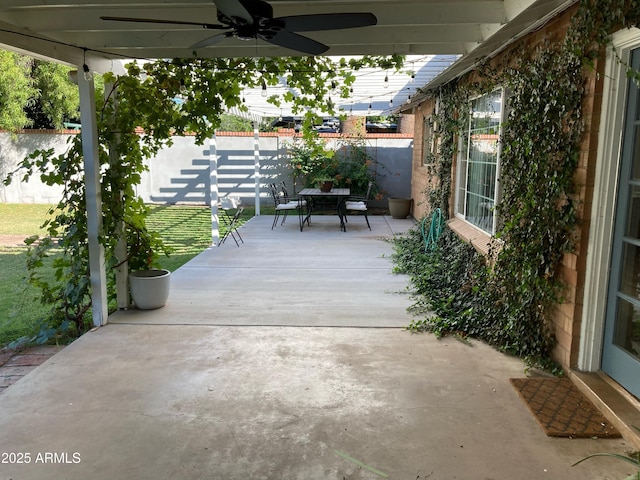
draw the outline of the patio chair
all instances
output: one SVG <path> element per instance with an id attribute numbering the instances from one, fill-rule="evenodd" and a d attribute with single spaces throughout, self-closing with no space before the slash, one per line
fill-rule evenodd
<path id="1" fill-rule="evenodd" d="M 289 212 L 294 211 L 298 212 L 300 226 L 302 230 L 302 200 L 295 199 L 291 199 L 286 193 L 279 190 L 276 184 L 272 183 L 269 186 L 273 200 L 274 200 L 275 214 L 271 229 L 273 229 L 277 223 L 278 219 L 282 216 L 282 220 L 281 225 L 283 225 Z"/>
<path id="2" fill-rule="evenodd" d="M 351 196 L 346 200 L 344 209 L 347 214 L 350 212 L 360 213 L 364 215 L 369 230 L 371 230 L 370 224 L 368 220 L 368 214 L 367 216 L 368 209 L 367 205 L 371 195 L 373 184 L 373 182 L 369 182 L 366 194 L 365 196 L 359 196 L 357 195 Z M 346 215 L 345 220 L 346 222 Z"/>
<path id="3" fill-rule="evenodd" d="M 285 181 L 281 181 L 281 191 L 283 196 L 286 201 L 290 203 L 293 202 L 299 202 L 302 207 L 306 207 L 307 205 L 307 201 L 301 198 L 296 199 L 292 199 L 289 195 L 287 191 Z"/>
<path id="4" fill-rule="evenodd" d="M 217 246 L 221 246 L 230 235 L 233 238 L 237 246 L 241 246 L 238 241 L 239 239 L 243 244 L 244 242 L 237 228 L 239 220 L 244 208 L 240 199 L 229 197 L 222 197 L 219 202 L 219 217 L 222 223 L 226 226 L 226 230 Z M 229 211 L 235 209 L 233 216 L 229 215 Z"/>

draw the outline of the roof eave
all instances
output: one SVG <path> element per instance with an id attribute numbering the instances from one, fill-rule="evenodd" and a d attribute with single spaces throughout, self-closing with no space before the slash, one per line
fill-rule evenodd
<path id="1" fill-rule="evenodd" d="M 423 93 L 417 94 L 411 101 L 399 107 L 395 113 L 410 113 L 429 96 L 427 92 L 433 91 L 466 74 L 482 62 L 494 57 L 516 41 L 526 35 L 542 27 L 552 19 L 575 4 L 579 0 L 538 0 L 493 35 L 479 45 L 470 52 L 460 57 L 457 61 L 426 85 L 420 89 Z M 543 16 L 536 18 L 540 10 L 548 12 Z"/>

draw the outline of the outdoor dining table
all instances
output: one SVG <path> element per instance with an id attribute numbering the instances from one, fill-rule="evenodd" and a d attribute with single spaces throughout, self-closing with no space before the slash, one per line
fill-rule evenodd
<path id="1" fill-rule="evenodd" d="M 336 208 L 340 221 L 340 228 L 342 231 L 346 231 L 345 218 L 346 213 L 344 208 L 346 200 L 350 194 L 350 188 L 333 188 L 329 191 L 325 192 L 317 188 L 303 188 L 298 194 L 299 197 L 305 199 L 307 203 L 307 209 L 306 216 L 302 222 L 300 227 L 302 232 L 305 221 L 310 226 L 310 218 L 314 208 L 314 199 L 320 198 L 325 199 L 336 199 Z"/>

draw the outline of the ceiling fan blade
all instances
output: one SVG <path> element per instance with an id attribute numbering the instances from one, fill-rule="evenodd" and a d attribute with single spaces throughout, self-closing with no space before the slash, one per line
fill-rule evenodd
<path id="1" fill-rule="evenodd" d="M 270 43 L 296 51 L 311 55 L 319 55 L 327 51 L 329 47 L 321 43 L 304 36 L 299 35 L 295 33 L 283 30 L 272 36 L 257 35 L 262 39 Z"/>
<path id="2" fill-rule="evenodd" d="M 207 38 L 191 46 L 190 49 L 198 49 L 208 47 L 216 44 L 225 39 L 233 36 L 233 32 L 227 32 L 225 33 L 221 33 Z"/>
<path id="3" fill-rule="evenodd" d="M 245 20 L 246 24 L 250 25 L 253 24 L 253 17 L 241 0 L 213 0 L 217 10 L 229 18 L 239 18 Z"/>
<path id="4" fill-rule="evenodd" d="M 190 25 L 199 26 L 206 29 L 228 29 L 229 27 L 222 25 L 205 23 L 201 22 L 194 22 L 173 20 L 151 19 L 140 18 L 122 17 L 101 16 L 100 18 L 103 20 L 112 21 L 129 22 L 144 23 L 167 24 L 178 25 Z"/>
<path id="5" fill-rule="evenodd" d="M 329 13 L 327 14 L 316 14 L 280 17 L 273 20 L 284 22 L 287 30 L 295 32 L 334 30 L 370 26 L 377 24 L 377 19 L 375 15 L 371 13 Z"/>

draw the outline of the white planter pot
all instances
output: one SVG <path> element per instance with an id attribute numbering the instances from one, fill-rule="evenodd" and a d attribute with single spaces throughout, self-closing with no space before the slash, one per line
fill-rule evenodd
<path id="1" fill-rule="evenodd" d="M 146 310 L 159 308 L 165 305 L 169 294 L 170 286 L 170 274 L 169 270 L 160 269 L 156 270 L 146 270 L 130 272 L 129 277 L 129 283 L 132 300 L 137 308 Z"/>

